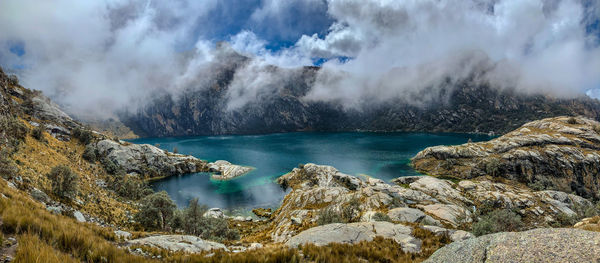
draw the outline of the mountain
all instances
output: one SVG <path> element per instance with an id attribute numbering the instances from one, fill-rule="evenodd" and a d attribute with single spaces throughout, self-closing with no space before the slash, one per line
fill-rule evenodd
<path id="1" fill-rule="evenodd" d="M 310 101 L 303 98 L 310 92 L 319 71 L 320 67 L 308 67 L 289 69 L 267 66 L 265 75 L 280 76 L 276 81 L 265 83 L 266 88 L 260 90 L 241 106 L 231 108 L 231 95 L 240 91 L 232 90 L 231 85 L 247 85 L 234 82 L 237 75 L 242 74 L 252 62 L 249 58 L 232 52 L 216 57 L 222 61 L 212 68 L 212 77 L 200 77 L 196 84 L 177 93 L 164 92 L 155 96 L 139 109 L 120 112 L 119 119 L 137 135 L 154 137 L 229 134 L 253 134 L 300 131 L 387 131 L 458 132 L 505 133 L 531 120 L 562 115 L 582 115 L 594 119 L 600 119 L 600 101 L 586 97 L 564 99 L 538 94 L 525 94 L 509 89 L 498 89 L 474 80 L 477 74 L 458 82 L 440 87 L 434 102 L 426 105 L 411 105 L 400 99 L 379 103 L 364 103 L 358 108 L 350 108 L 339 102 Z"/>
<path id="2" fill-rule="evenodd" d="M 539 256 L 551 254 L 558 260 L 566 258 L 589 262 L 598 261 L 598 252 L 589 250 L 600 237 L 600 233 L 573 229 L 554 229 L 550 227 L 575 226 L 582 229 L 597 230 L 599 207 L 581 196 L 587 193 L 570 187 L 572 181 L 583 180 L 582 189 L 597 190 L 598 123 L 582 117 L 563 117 L 538 121 L 490 142 L 424 150 L 412 160 L 418 169 L 443 176 L 411 176 L 398 178 L 389 183 L 373 178 L 343 174 L 332 166 L 309 164 L 301 165 L 276 180 L 283 188 L 291 188 L 277 209 L 254 209 L 255 217 L 226 215 L 218 208 L 207 209 L 192 201 L 186 209 L 178 209 L 166 192 L 154 193 L 143 180 L 203 171 L 227 173 L 221 169 L 194 157 L 167 152 L 150 145 L 131 144 L 88 129 L 70 117 L 41 93 L 21 87 L 15 77 L 5 75 L 0 68 L 0 261 L 31 262 L 127 262 L 422 262 L 438 250 L 431 260 L 442 263 L 450 259 L 461 261 L 461 251 L 472 251 L 477 259 L 490 254 L 485 251 L 500 251 L 495 255 L 517 261 L 538 260 Z M 478 159 L 499 155 L 497 148 L 523 143 L 506 152 L 517 159 L 499 160 L 495 170 L 482 170 L 472 163 L 487 161 Z M 530 170 L 540 170 L 536 174 L 553 189 L 524 184 L 529 172 L 515 177 L 512 162 Z M 449 161 L 441 157 L 448 151 L 463 154 L 461 160 Z M 520 245 L 515 247 L 524 253 L 510 253 L 503 248 L 517 241 Z M 561 158 L 561 148 L 576 157 L 586 153 L 585 159 Z M 538 167 L 554 163 L 555 175 Z M 530 246 L 548 240 L 559 240 L 546 246 Z M 569 243 L 568 249 L 555 249 L 560 242 Z M 581 236 L 593 241 L 579 244 L 575 241 Z M 527 232 L 487 234 L 535 229 Z"/>

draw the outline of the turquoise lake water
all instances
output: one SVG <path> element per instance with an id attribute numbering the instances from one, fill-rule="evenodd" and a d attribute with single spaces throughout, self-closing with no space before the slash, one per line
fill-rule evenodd
<path id="1" fill-rule="evenodd" d="M 426 147 L 438 145 L 453 145 L 465 143 L 470 139 L 474 141 L 490 140 L 489 136 L 473 134 L 386 133 L 369 133 L 363 132 L 329 133 L 304 132 L 262 135 L 213 136 L 165 138 L 148 138 L 132 140 L 133 143 L 145 143 L 158 146 L 163 149 L 171 151 L 176 147 L 180 153 L 192 155 L 198 158 L 209 161 L 226 160 L 235 164 L 251 166 L 257 168 L 246 175 L 227 181 L 212 180 L 208 174 L 202 173 L 170 177 L 150 183 L 154 190 L 165 190 L 179 206 L 185 206 L 193 197 L 198 197 L 200 202 L 212 207 L 218 207 L 228 209 L 245 209 L 257 207 L 276 207 L 286 193 L 273 181 L 278 177 L 288 172 L 302 163 L 312 163 L 330 165 L 345 173 L 353 175 L 367 175 L 388 181 L 396 177 L 419 174 L 410 167 L 410 158 Z"/>

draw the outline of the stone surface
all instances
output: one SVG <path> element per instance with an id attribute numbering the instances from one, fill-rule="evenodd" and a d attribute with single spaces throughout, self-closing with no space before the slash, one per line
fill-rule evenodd
<path id="1" fill-rule="evenodd" d="M 418 223 L 425 219 L 426 216 L 425 213 L 418 209 L 403 207 L 402 208 L 398 208 L 390 209 L 387 214 L 393 221 L 407 222 L 414 223 Z"/>
<path id="2" fill-rule="evenodd" d="M 86 222 L 86 220 L 82 213 L 79 211 L 74 211 L 73 213 L 73 217 L 79 222 Z"/>
<path id="3" fill-rule="evenodd" d="M 597 176 L 600 172 L 600 124 L 596 121 L 582 117 L 557 117 L 534 121 L 524 124 L 522 128 L 508 133 L 498 138 L 485 142 L 471 143 L 455 146 L 436 146 L 427 148 L 416 155 L 413 159 L 413 165 L 418 170 L 431 175 L 449 175 L 459 178 L 467 179 L 488 175 L 515 180 L 539 187 L 553 188 L 565 192 L 574 192 L 583 197 L 597 196 L 600 191 L 600 181 Z"/>
<path id="4" fill-rule="evenodd" d="M 471 222 L 473 213 L 481 209 L 489 209 L 489 205 L 499 208 L 516 209 L 528 227 L 538 227 L 546 225 L 554 221 L 563 214 L 568 215 L 572 214 L 577 206 L 585 208 L 592 203 L 578 196 L 557 191 L 534 191 L 517 182 L 492 180 L 486 177 L 473 178 L 456 183 L 430 176 L 418 176 L 404 180 L 398 185 L 392 185 L 378 179 L 368 178 L 363 181 L 356 177 L 344 174 L 332 167 L 312 164 L 306 164 L 301 168 L 297 168 L 279 178 L 278 182 L 283 186 L 291 189 L 284 199 L 281 206 L 271 214 L 272 239 L 276 242 L 285 242 L 316 222 L 320 214 L 327 210 L 337 213 L 344 211 L 349 214 L 351 221 L 373 222 L 373 214 L 379 212 L 386 213 L 395 221 L 404 221 L 455 229 L 461 224 Z M 463 238 L 456 235 L 456 239 Z"/>
<path id="5" fill-rule="evenodd" d="M 222 160 L 218 160 L 218 161 L 208 164 L 209 173 L 210 172 L 214 173 L 211 175 L 213 179 L 222 180 L 228 180 L 236 177 L 241 176 L 253 170 L 252 167 L 243 166 L 232 164 L 230 162 Z"/>
<path id="6" fill-rule="evenodd" d="M 37 201 L 44 203 L 44 204 L 49 202 L 50 201 L 51 201 L 50 197 L 47 194 L 40 190 L 36 188 L 33 188 L 30 193 L 31 197 Z"/>
<path id="7" fill-rule="evenodd" d="M 115 230 L 114 232 L 117 237 L 118 238 L 124 240 L 129 240 L 131 238 L 132 234 L 130 232 L 119 230 Z"/>
<path id="8" fill-rule="evenodd" d="M 510 262 L 600 262 L 600 233 L 574 229 L 535 229 L 524 232 L 498 233 L 452 243 L 438 250 L 425 262 L 432 263 L 457 263 L 470 262 L 474 263 Z"/>
<path id="9" fill-rule="evenodd" d="M 223 244 L 211 241 L 207 241 L 195 236 L 183 235 L 160 235 L 158 236 L 154 236 L 131 240 L 128 243 L 142 246 L 147 245 L 147 246 L 156 247 L 164 249 L 175 252 L 175 251 L 179 251 L 187 253 L 199 253 L 203 251 L 208 251 L 216 249 L 228 250 Z"/>
<path id="10" fill-rule="evenodd" d="M 208 211 L 203 214 L 204 217 L 215 218 L 221 218 L 225 217 L 224 212 L 219 208 L 210 208 Z M 243 221 L 243 218 L 242 219 Z"/>
<path id="11" fill-rule="evenodd" d="M 100 155 L 111 160 L 125 169 L 127 173 L 135 172 L 141 174 L 147 173 L 147 169 L 151 169 L 162 176 L 174 175 L 206 171 L 206 163 L 192 156 L 170 153 L 164 151 L 154 146 L 146 144 L 133 144 L 118 142 L 111 140 L 101 140 L 95 144 L 97 150 Z"/>
<path id="12" fill-rule="evenodd" d="M 320 226 L 308 229 L 291 238 L 286 244 L 291 247 L 296 247 L 302 244 L 309 243 L 319 246 L 325 245 L 331 243 L 342 243 L 353 244 L 362 241 L 371 241 L 377 236 L 392 239 L 399 243 L 404 251 L 410 253 L 416 253 L 420 251 L 421 241 L 415 238 L 410 235 L 412 231 L 410 227 L 399 224 L 395 224 L 387 222 L 361 222 L 345 224 L 337 223 Z"/>
<path id="13" fill-rule="evenodd" d="M 455 226 L 457 226 L 463 223 L 468 223 L 472 221 L 470 211 L 462 207 L 456 205 L 438 204 L 433 204 L 429 205 L 423 206 L 424 211 L 436 217 L 444 220 Z"/>

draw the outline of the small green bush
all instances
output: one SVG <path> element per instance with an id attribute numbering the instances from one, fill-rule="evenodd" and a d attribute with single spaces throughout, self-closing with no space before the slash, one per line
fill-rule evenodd
<path id="1" fill-rule="evenodd" d="M 518 231 L 522 229 L 524 225 L 522 221 L 520 216 L 515 213 L 515 212 L 508 209 L 500 209 L 492 211 L 488 214 L 481 216 L 479 220 L 472 225 L 472 231 L 474 235 L 479 236 L 499 232 L 507 232 Z"/>
<path id="2" fill-rule="evenodd" d="M 360 213 L 360 202 L 357 198 L 353 198 L 343 205 L 340 211 L 338 211 L 332 207 L 328 208 L 321 209 L 318 214 L 317 225 L 323 225 L 333 223 L 346 223 L 353 222 L 357 221 L 357 217 Z"/>
<path id="3" fill-rule="evenodd" d="M 138 200 L 149 195 L 153 193 L 153 191 L 148 185 L 145 181 L 140 179 L 135 176 L 129 175 L 122 173 L 112 176 L 113 179 L 110 183 L 110 188 L 114 190 L 119 196 L 134 200 Z"/>
<path id="4" fill-rule="evenodd" d="M 528 185 L 531 189 L 535 191 L 552 190 L 556 190 L 552 181 L 546 177 L 541 176 L 543 177 L 538 177 L 533 179 L 533 182 L 528 184 Z"/>
<path id="5" fill-rule="evenodd" d="M 175 204 L 165 191 L 161 191 L 145 197 L 141 200 L 141 206 L 139 212 L 135 214 L 134 219 L 143 227 L 147 230 L 166 230 L 172 220 L 176 206 Z"/>
<path id="6" fill-rule="evenodd" d="M 501 163 L 500 159 L 496 158 L 491 158 L 485 165 L 485 171 L 488 175 L 493 176 L 497 176 L 500 170 L 501 164 Z"/>
<path id="7" fill-rule="evenodd" d="M 346 223 L 346 222 L 341 215 L 341 213 L 336 211 L 332 208 L 324 208 L 326 209 L 321 209 L 318 214 L 317 213 L 318 218 L 316 223 L 319 225 L 324 225 L 334 223 Z"/>
<path id="8" fill-rule="evenodd" d="M 52 169 L 48 176 L 52 183 L 52 192 L 57 196 L 68 199 L 73 199 L 77 195 L 78 189 L 78 177 L 68 166 L 60 165 L 53 168 Z"/>
<path id="9" fill-rule="evenodd" d="M 78 139 L 82 144 L 86 145 L 90 143 L 94 138 L 94 136 L 91 130 L 77 127 L 72 130 L 72 135 L 73 137 Z"/>
<path id="10" fill-rule="evenodd" d="M 44 137 L 43 135 L 45 131 L 41 124 L 39 126 L 35 127 L 32 131 L 32 137 L 39 141 L 44 141 Z"/>
<path id="11" fill-rule="evenodd" d="M 27 135 L 28 129 L 26 125 L 22 121 L 15 117 L 7 116 L 0 116 L 0 133 L 6 138 L 13 138 L 18 140 L 23 141 Z"/>
<path id="12" fill-rule="evenodd" d="M 18 174 L 19 170 L 18 168 L 10 157 L 11 153 L 6 149 L 2 149 L 0 152 L 0 175 L 5 179 L 10 179 L 16 177 Z"/>
<path id="13" fill-rule="evenodd" d="M 199 236 L 205 239 L 218 241 L 239 239 L 239 232 L 235 229 L 230 228 L 227 220 L 223 218 L 212 218 L 203 216 L 208 209 L 208 207 L 200 204 L 197 198 L 190 200 L 189 206 L 185 209 L 176 211 L 170 225 L 174 229 L 181 229 L 187 234 Z"/>
<path id="14" fill-rule="evenodd" d="M 82 155 L 83 158 L 88 161 L 92 163 L 96 161 L 97 159 L 97 155 L 96 150 L 91 144 L 87 144 L 89 145 L 86 145 L 84 152 Z"/>
<path id="15" fill-rule="evenodd" d="M 578 122 L 576 118 L 572 117 L 571 117 L 567 119 L 567 123 L 570 124 L 574 125 L 579 123 Z"/>
<path id="16" fill-rule="evenodd" d="M 115 175 L 119 173 L 124 173 L 123 169 L 114 161 L 109 158 L 104 158 L 100 160 L 106 172 L 110 174 Z"/>
<path id="17" fill-rule="evenodd" d="M 372 219 L 375 221 L 383 221 L 390 222 L 392 221 L 390 217 L 386 214 L 380 212 L 376 212 L 373 216 Z"/>

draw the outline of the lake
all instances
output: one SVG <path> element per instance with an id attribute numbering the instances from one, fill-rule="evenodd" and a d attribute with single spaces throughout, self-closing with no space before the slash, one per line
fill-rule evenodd
<path id="1" fill-rule="evenodd" d="M 186 206 L 190 199 L 197 197 L 202 203 L 212 207 L 218 207 L 231 210 L 240 209 L 245 210 L 256 207 L 277 207 L 286 193 L 273 181 L 278 177 L 290 171 L 299 164 L 310 163 L 330 165 L 345 173 L 353 175 L 366 175 L 388 181 L 396 177 L 419 174 L 410 167 L 410 158 L 426 147 L 438 145 L 453 145 L 465 143 L 470 139 L 474 142 L 492 139 L 488 136 L 477 134 L 392 133 L 351 132 L 339 133 L 299 132 L 278 134 L 157 138 L 147 138 L 130 140 L 134 143 L 144 143 L 158 146 L 163 149 L 172 151 L 176 148 L 180 154 L 188 154 L 207 161 L 226 160 L 236 164 L 256 167 L 253 171 L 243 176 L 227 181 L 211 180 L 209 174 L 202 173 L 171 177 L 152 182 L 151 186 L 155 191 L 166 190 L 178 206 Z"/>

